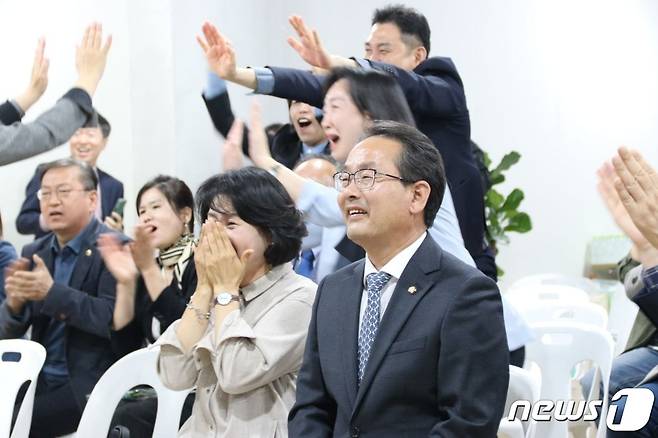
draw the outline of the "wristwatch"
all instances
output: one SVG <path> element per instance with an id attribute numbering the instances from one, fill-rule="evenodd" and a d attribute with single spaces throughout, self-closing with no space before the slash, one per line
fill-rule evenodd
<path id="1" fill-rule="evenodd" d="M 223 306 L 227 306 L 233 301 L 237 301 L 238 303 L 240 299 L 239 295 L 234 295 L 229 292 L 221 292 L 215 297 L 214 304 L 217 305 Z"/>

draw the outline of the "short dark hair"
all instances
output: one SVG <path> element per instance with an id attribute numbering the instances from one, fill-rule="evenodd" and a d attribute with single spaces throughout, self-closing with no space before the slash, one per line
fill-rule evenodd
<path id="1" fill-rule="evenodd" d="M 85 162 L 68 158 L 63 158 L 44 164 L 39 167 L 40 175 L 40 185 L 46 173 L 53 169 L 75 167 L 79 169 L 79 180 L 82 184 L 85 190 L 97 190 L 98 178 L 93 168 Z"/>
<path id="2" fill-rule="evenodd" d="M 366 137 L 379 136 L 393 140 L 401 144 L 402 149 L 396 164 L 402 178 L 409 181 L 424 181 L 428 183 L 431 189 L 424 211 L 424 221 L 427 228 L 431 227 L 442 202 L 446 185 L 446 177 L 442 158 L 439 152 L 430 139 L 414 127 L 392 121 L 375 121 L 366 131 Z"/>
<path id="3" fill-rule="evenodd" d="M 415 126 L 414 119 L 403 92 L 394 77 L 377 70 L 368 70 L 344 67 L 332 69 L 324 84 L 324 94 L 338 81 L 344 79 L 349 85 L 349 91 L 351 99 L 359 111 L 373 120 L 393 120 Z"/>
<path id="4" fill-rule="evenodd" d="M 111 126 L 108 120 L 99 113 L 99 112 L 95 110 L 91 117 L 88 120 L 84 127 L 98 127 L 101 131 L 103 138 L 107 139 L 111 132 Z"/>
<path id="5" fill-rule="evenodd" d="M 264 256 L 267 263 L 273 267 L 292 260 L 297 257 L 301 248 L 302 239 L 307 233 L 301 213 L 296 209 L 294 202 L 282 184 L 267 171 L 253 167 L 244 168 L 213 176 L 202 183 L 196 194 L 198 216 L 202 223 L 206 221 L 210 209 L 223 212 L 222 201 L 230 201 L 235 212 L 241 219 L 257 228 L 270 239 L 271 243 L 265 251 Z"/>
<path id="6" fill-rule="evenodd" d="M 396 25 L 400 30 L 403 37 L 411 37 L 417 39 L 420 44 L 425 48 L 428 55 L 430 51 L 430 41 L 431 31 L 426 17 L 417 10 L 400 4 L 394 4 L 380 9 L 376 9 L 372 18 L 371 25 L 382 23 L 391 23 Z M 404 42 L 409 45 L 409 41 Z"/>
<path id="7" fill-rule="evenodd" d="M 313 153 L 304 155 L 295 163 L 294 168 L 296 168 L 303 163 L 309 161 L 316 159 L 322 160 L 328 162 L 337 168 L 339 167 L 339 162 L 330 155 L 318 153 Z"/>
<path id="8" fill-rule="evenodd" d="M 178 213 L 184 208 L 189 207 L 192 213 L 194 212 L 194 198 L 190 189 L 183 181 L 178 178 L 166 175 L 158 175 L 143 185 L 137 195 L 135 207 L 138 214 L 141 198 L 146 191 L 152 188 L 159 190 L 167 200 L 174 211 Z M 194 231 L 194 216 L 193 213 L 187 228 L 190 233 Z"/>

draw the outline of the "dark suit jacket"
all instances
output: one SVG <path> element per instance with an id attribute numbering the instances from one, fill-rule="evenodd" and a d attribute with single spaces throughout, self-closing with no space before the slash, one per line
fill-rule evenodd
<path id="1" fill-rule="evenodd" d="M 429 137 L 440 151 L 445 163 L 446 172 L 465 245 L 480 270 L 490 276 L 495 277 L 496 271 L 493 253 L 485 251 L 484 236 L 485 227 L 484 208 L 484 196 L 480 180 L 480 175 L 470 149 L 470 121 L 462 82 L 453 62 L 448 58 L 430 58 L 418 65 L 414 71 L 410 72 L 388 64 L 370 62 L 371 67 L 388 72 L 396 78 L 405 95 L 416 122 L 418 129 Z M 275 80 L 274 90 L 271 94 L 278 97 L 302 101 L 317 107 L 322 105 L 324 79 L 307 71 L 287 68 L 269 67 L 273 72 Z"/>
<path id="2" fill-rule="evenodd" d="M 21 115 L 10 101 L 7 101 L 0 105 L 0 124 L 5 125 L 10 125 L 21 120 Z"/>
<path id="3" fill-rule="evenodd" d="M 96 229 L 83 245 L 68 285 L 54 283 L 44 301 L 30 302 L 26 304 L 24 318 L 20 322 L 11 317 L 6 305 L 0 306 L 0 339 L 21 337 L 32 324 L 32 341 L 41 342 L 52 318 L 65 322 L 66 349 L 68 369 L 75 397 L 82 408 L 86 403 L 86 396 L 90 394 L 96 382 L 115 359 L 110 344 L 110 330 L 113 314 L 116 284 L 115 280 L 105 266 L 96 246 L 96 239 L 99 234 L 112 231 L 94 219 Z M 53 235 L 47 235 L 24 247 L 21 256 L 31 259 L 33 254 L 41 256 L 52 275 L 54 262 L 50 246 Z"/>
<path id="4" fill-rule="evenodd" d="M 325 278 L 318 287 L 302 366 L 297 380 L 297 400 L 289 415 L 289 437 L 427 437 L 482 438 L 495 437 L 505 404 L 508 382 L 508 354 L 500 294 L 495 284 L 479 272 L 446 253 L 428 236 L 411 259 L 400 279 L 383 316 L 361 386 L 357 388 L 357 343 L 360 305 L 363 288 L 364 260 L 354 263 Z M 407 292 L 414 285 L 416 293 Z"/>
<path id="5" fill-rule="evenodd" d="M 268 137 L 272 157 L 278 162 L 291 169 L 292 169 L 303 155 L 303 146 L 292 125 L 288 123 L 282 126 L 273 137 Z M 209 99 L 202 95 L 213 124 L 218 132 L 226 138 L 235 118 L 231 108 L 228 92 L 224 92 L 217 96 Z M 248 140 L 248 127 L 245 126 L 243 137 L 243 153 L 249 157 Z M 322 153 L 329 155 L 331 150 L 328 145 Z"/>
<path id="6" fill-rule="evenodd" d="M 27 235 L 34 234 L 37 239 L 49 233 L 42 230 L 39 223 L 40 209 L 40 204 L 37 197 L 37 193 L 40 187 L 41 173 L 40 165 L 26 187 L 26 197 L 21 207 L 19 214 L 16 219 L 16 227 L 19 233 Z M 99 183 L 101 190 L 101 206 L 103 218 L 109 216 L 118 199 L 124 197 L 124 188 L 122 183 L 112 176 L 97 168 Z"/>

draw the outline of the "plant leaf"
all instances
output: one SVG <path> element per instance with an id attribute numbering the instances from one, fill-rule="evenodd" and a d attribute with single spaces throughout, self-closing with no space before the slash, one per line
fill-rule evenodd
<path id="1" fill-rule="evenodd" d="M 485 199 L 485 204 L 494 210 L 498 210 L 503 204 L 505 200 L 505 197 L 494 189 L 490 189 L 487 193 Z"/>
<path id="2" fill-rule="evenodd" d="M 508 212 L 516 211 L 520 204 L 524 198 L 524 192 L 516 187 L 507 197 L 504 203 L 501 208 L 503 211 Z"/>
<path id="3" fill-rule="evenodd" d="M 526 213 L 520 212 L 516 214 L 509 219 L 509 223 L 504 227 L 504 231 L 511 231 L 521 233 L 526 233 L 532 229 L 532 224 L 529 216 Z"/>
<path id="4" fill-rule="evenodd" d="M 494 169 L 492 173 L 506 171 L 519 161 L 521 156 L 517 151 L 511 151 L 504 156 L 498 166 Z"/>

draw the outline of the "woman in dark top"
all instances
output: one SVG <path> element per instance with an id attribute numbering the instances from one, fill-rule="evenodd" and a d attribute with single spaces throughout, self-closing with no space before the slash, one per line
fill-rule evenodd
<path id="1" fill-rule="evenodd" d="M 99 248 L 108 269 L 117 280 L 116 299 L 113 319 L 112 346 L 119 358 L 152 342 L 174 322 L 181 317 L 191 296 L 196 288 L 197 278 L 193 255 L 195 246 L 193 209 L 194 203 L 192 192 L 182 180 L 168 176 L 158 176 L 145 184 L 138 193 L 136 203 L 139 221 L 135 229 L 133 242 L 123 246 L 115 236 L 107 234 L 99 237 Z M 141 389 L 130 391 L 120 404 L 113 418 L 111 431 L 117 425 L 128 427 L 131 437 L 151 436 L 157 409 L 157 402 L 154 395 Z M 183 422 L 190 414 L 193 397 L 188 397 L 189 401 L 183 412 Z"/>
<path id="2" fill-rule="evenodd" d="M 172 322 L 180 318 L 190 297 L 196 286 L 196 274 L 193 257 L 195 242 L 192 232 L 194 224 L 193 211 L 193 196 L 187 185 L 179 179 L 168 176 L 158 176 L 145 184 L 138 193 L 136 203 L 139 221 L 135 229 L 135 241 L 123 247 L 113 235 L 103 235 L 99 240 L 99 249 L 108 268 L 117 280 L 116 301 L 113 322 L 113 344 L 118 355 L 122 356 L 153 342 Z M 157 249 L 158 256 L 154 258 Z"/>

